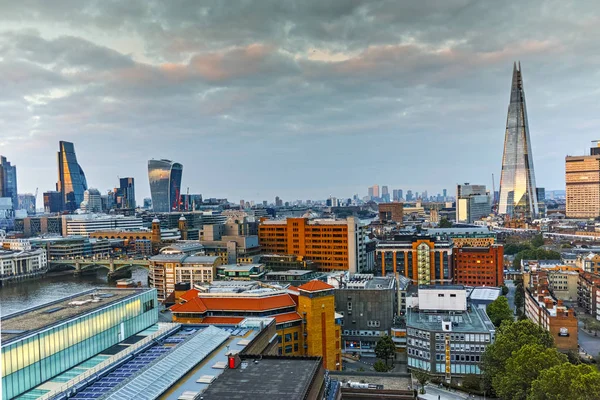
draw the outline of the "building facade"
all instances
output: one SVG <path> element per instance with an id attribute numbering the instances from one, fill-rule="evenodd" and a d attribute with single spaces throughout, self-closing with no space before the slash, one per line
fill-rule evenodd
<path id="1" fill-rule="evenodd" d="M 379 267 L 382 277 L 389 273 L 403 275 L 418 284 L 441 283 L 450 283 L 452 278 L 451 273 L 451 267 L 453 248 L 453 244 L 450 239 L 435 236 L 407 234 L 409 235 L 396 235 L 393 240 L 383 240 L 378 242 L 376 250 L 376 271 Z"/>
<path id="2" fill-rule="evenodd" d="M 25 277 L 38 275 L 46 272 L 47 268 L 47 255 L 45 249 L 32 249 L 29 245 L 29 249 L 17 250 L 4 250 L 0 249 L 0 280 L 7 281 Z"/>
<path id="3" fill-rule="evenodd" d="M 100 192 L 97 189 L 91 188 L 84 191 L 83 200 L 80 205 L 81 211 L 87 213 L 100 213 L 103 209 L 102 205 L 102 201 Z"/>
<path id="4" fill-rule="evenodd" d="M 57 213 L 62 211 L 62 193 L 57 191 L 49 191 L 43 193 L 44 212 L 49 213 Z"/>
<path id="5" fill-rule="evenodd" d="M 502 245 L 494 245 L 486 247 L 462 247 L 453 250 L 453 283 L 458 284 L 472 286 L 492 286 L 496 287 L 504 285 L 504 254 Z"/>
<path id="6" fill-rule="evenodd" d="M 566 307 L 563 302 L 555 297 L 549 288 L 549 281 L 545 272 L 538 272 L 536 281 L 532 280 L 530 284 L 525 287 L 525 313 L 526 317 L 549 332 L 552 336 L 558 350 L 565 352 L 578 350 L 578 323 L 573 310 Z"/>
<path id="7" fill-rule="evenodd" d="M 88 236 L 92 233 L 98 231 L 143 230 L 143 222 L 142 218 L 136 217 L 128 217 L 120 215 L 107 215 L 85 214 L 77 215 L 62 215 L 62 232 L 63 236 L 74 236 L 72 235 Z"/>
<path id="8" fill-rule="evenodd" d="M 513 71 L 510 101 L 508 109 L 500 185 L 498 214 L 519 218 L 535 218 L 539 212 L 531 142 L 529 131 L 521 67 L 515 63 Z"/>
<path id="9" fill-rule="evenodd" d="M 427 234 L 438 236 L 446 237 L 451 239 L 454 245 L 454 248 L 469 247 L 488 247 L 496 243 L 497 236 L 495 232 L 490 231 L 488 228 L 484 227 L 454 228 L 442 228 L 428 229 Z"/>
<path id="10" fill-rule="evenodd" d="M 402 224 L 403 220 L 403 203 L 396 202 L 398 203 L 384 203 L 378 204 L 379 221 L 385 222 L 394 222 Z"/>
<path id="11" fill-rule="evenodd" d="M 342 315 L 342 352 L 347 353 L 374 354 L 376 343 L 383 335 L 389 335 L 398 309 L 398 291 L 396 287 L 396 281 L 394 277 L 375 277 L 371 274 L 354 274 L 340 288 L 335 289 L 335 310 Z"/>
<path id="12" fill-rule="evenodd" d="M 471 185 L 468 183 L 461 185 L 457 185 L 456 210 L 456 222 L 461 223 L 472 223 L 490 215 L 491 211 L 491 196 L 486 190 L 485 185 Z"/>
<path id="13" fill-rule="evenodd" d="M 366 227 L 353 217 L 349 217 L 345 220 L 310 220 L 306 218 L 288 218 L 284 220 L 263 220 L 259 226 L 259 241 L 263 254 L 291 254 L 304 257 L 316 263 L 321 271 L 328 271 L 343 270 L 352 273 L 357 273 L 366 269 Z"/>
<path id="14" fill-rule="evenodd" d="M 124 178 L 120 178 L 120 190 L 122 197 L 121 208 L 133 209 L 136 208 L 135 191 L 135 185 L 133 177 L 128 177 Z"/>
<path id="15" fill-rule="evenodd" d="M 100 290 L 92 290 L 2 317 L 2 398 L 7 399 L 15 397 L 60 374 L 95 355 L 156 323 L 158 319 L 158 312 L 155 289 L 114 289 L 104 288 Z"/>
<path id="16" fill-rule="evenodd" d="M 182 164 L 163 159 L 161 160 L 148 160 L 148 171 L 152 203 L 153 212 L 169 212 L 174 210 L 178 210 L 180 202 L 182 172 L 183 168 Z"/>
<path id="17" fill-rule="evenodd" d="M 407 310 L 407 342 L 408 368 L 412 370 L 419 370 L 443 379 L 447 382 L 472 374 L 477 375 L 481 374 L 480 364 L 485 350 L 495 340 L 495 328 L 484 310 L 479 307 L 474 307 L 468 304 L 465 287 L 458 285 L 451 286 L 425 286 L 418 289 L 418 303 Z"/>
<path id="18" fill-rule="evenodd" d="M 596 142 L 597 146 L 591 149 L 591 155 L 587 156 L 566 156 L 565 161 L 566 201 L 566 218 L 595 218 L 600 216 L 600 152 L 596 151 L 600 146 L 600 142 Z"/>
<path id="19" fill-rule="evenodd" d="M 88 189 L 87 182 L 84 172 L 77 160 L 73 143 L 62 141 L 59 142 L 59 151 L 57 155 L 58 165 L 58 180 L 56 186 L 56 190 L 61 193 L 62 210 L 73 211 L 78 208 L 83 200 L 84 191 Z"/>

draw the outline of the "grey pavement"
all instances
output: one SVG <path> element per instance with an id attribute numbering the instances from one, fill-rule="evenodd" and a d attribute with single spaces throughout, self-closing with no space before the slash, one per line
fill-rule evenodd
<path id="1" fill-rule="evenodd" d="M 583 323 L 579 320 L 578 327 L 578 340 L 580 348 L 586 353 L 592 357 L 596 357 L 600 352 L 600 336 L 594 336 L 594 334 L 589 334 L 583 330 Z"/>
<path id="2" fill-rule="evenodd" d="M 510 307 L 515 313 L 516 309 L 514 302 L 516 287 L 513 281 L 511 280 L 507 280 L 506 279 L 505 284 L 509 290 L 508 294 L 506 296 L 509 302 Z"/>
<path id="3" fill-rule="evenodd" d="M 418 397 L 419 399 L 430 400 L 462 400 L 469 399 L 483 400 L 483 397 L 477 396 L 473 397 L 469 397 L 468 393 L 456 391 L 451 391 L 444 389 L 431 385 L 426 385 L 426 394 L 419 394 Z"/>

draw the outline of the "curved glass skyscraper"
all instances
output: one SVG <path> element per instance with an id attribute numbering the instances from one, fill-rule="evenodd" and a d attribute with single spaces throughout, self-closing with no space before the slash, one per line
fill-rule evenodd
<path id="1" fill-rule="evenodd" d="M 153 209 L 156 212 L 169 212 L 178 209 L 181 192 L 181 187 L 182 171 L 183 167 L 182 164 L 162 159 L 164 160 L 148 160 L 148 170 L 150 187 Z"/>
<path id="2" fill-rule="evenodd" d="M 63 205 L 61 209 L 69 211 L 75 211 L 83 200 L 84 191 L 88 189 L 85 175 L 77 160 L 73 143 L 69 142 L 59 141 L 58 164 L 58 181 L 56 185 L 57 192 L 61 192 Z"/>
<path id="3" fill-rule="evenodd" d="M 507 118 L 500 185 L 498 213 L 512 217 L 533 218 L 537 216 L 539 212 L 533 161 L 524 92 L 520 65 L 514 63 L 511 94 Z"/>

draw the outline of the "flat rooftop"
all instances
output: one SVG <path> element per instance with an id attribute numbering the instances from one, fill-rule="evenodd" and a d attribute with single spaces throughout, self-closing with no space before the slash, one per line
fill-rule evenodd
<path id="1" fill-rule="evenodd" d="M 463 312 L 454 311 L 451 315 L 449 312 L 417 312 L 412 309 L 408 309 L 406 315 L 407 327 L 432 331 L 442 331 L 442 322 L 444 319 L 453 321 L 452 332 L 465 333 L 489 333 L 489 331 L 496 329 L 487 315 L 484 310 L 477 307 L 473 307 Z"/>
<path id="2" fill-rule="evenodd" d="M 271 272 L 267 273 L 267 277 L 272 276 L 300 276 L 309 275 L 315 273 L 315 271 L 311 270 L 288 270 L 286 271 L 276 272 Z"/>
<path id="3" fill-rule="evenodd" d="M 304 399 L 310 389 L 310 385 L 321 364 L 321 359 L 314 357 L 286 357 L 264 356 L 259 360 L 245 359 L 237 369 L 227 369 L 202 393 L 203 399 L 208 400 L 266 399 L 273 400 L 283 400 Z"/>
<path id="4" fill-rule="evenodd" d="M 94 289 L 79 293 L 62 299 L 47 303 L 8 315 L 1 318 L 1 340 L 3 346 L 19 339 L 34 332 L 44 329 L 107 305 L 117 302 L 150 289 L 146 288 L 139 289 L 129 288 L 126 289 L 106 288 Z M 79 305 L 69 304 L 73 302 L 80 302 Z"/>

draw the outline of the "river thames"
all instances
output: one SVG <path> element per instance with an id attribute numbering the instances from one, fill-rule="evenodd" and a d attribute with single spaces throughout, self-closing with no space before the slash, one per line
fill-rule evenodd
<path id="1" fill-rule="evenodd" d="M 88 275 L 79 277 L 75 277 L 71 274 L 58 276 L 48 275 L 38 279 L 18 282 L 6 285 L 0 288 L 0 315 L 4 315 L 35 306 L 96 287 L 100 287 L 115 286 L 114 282 L 110 283 L 108 282 L 105 269 L 99 269 L 95 275 Z M 132 279 L 137 282 L 140 281 L 143 286 L 147 286 L 147 279 L 148 273 L 146 269 L 142 268 L 132 269 Z"/>

